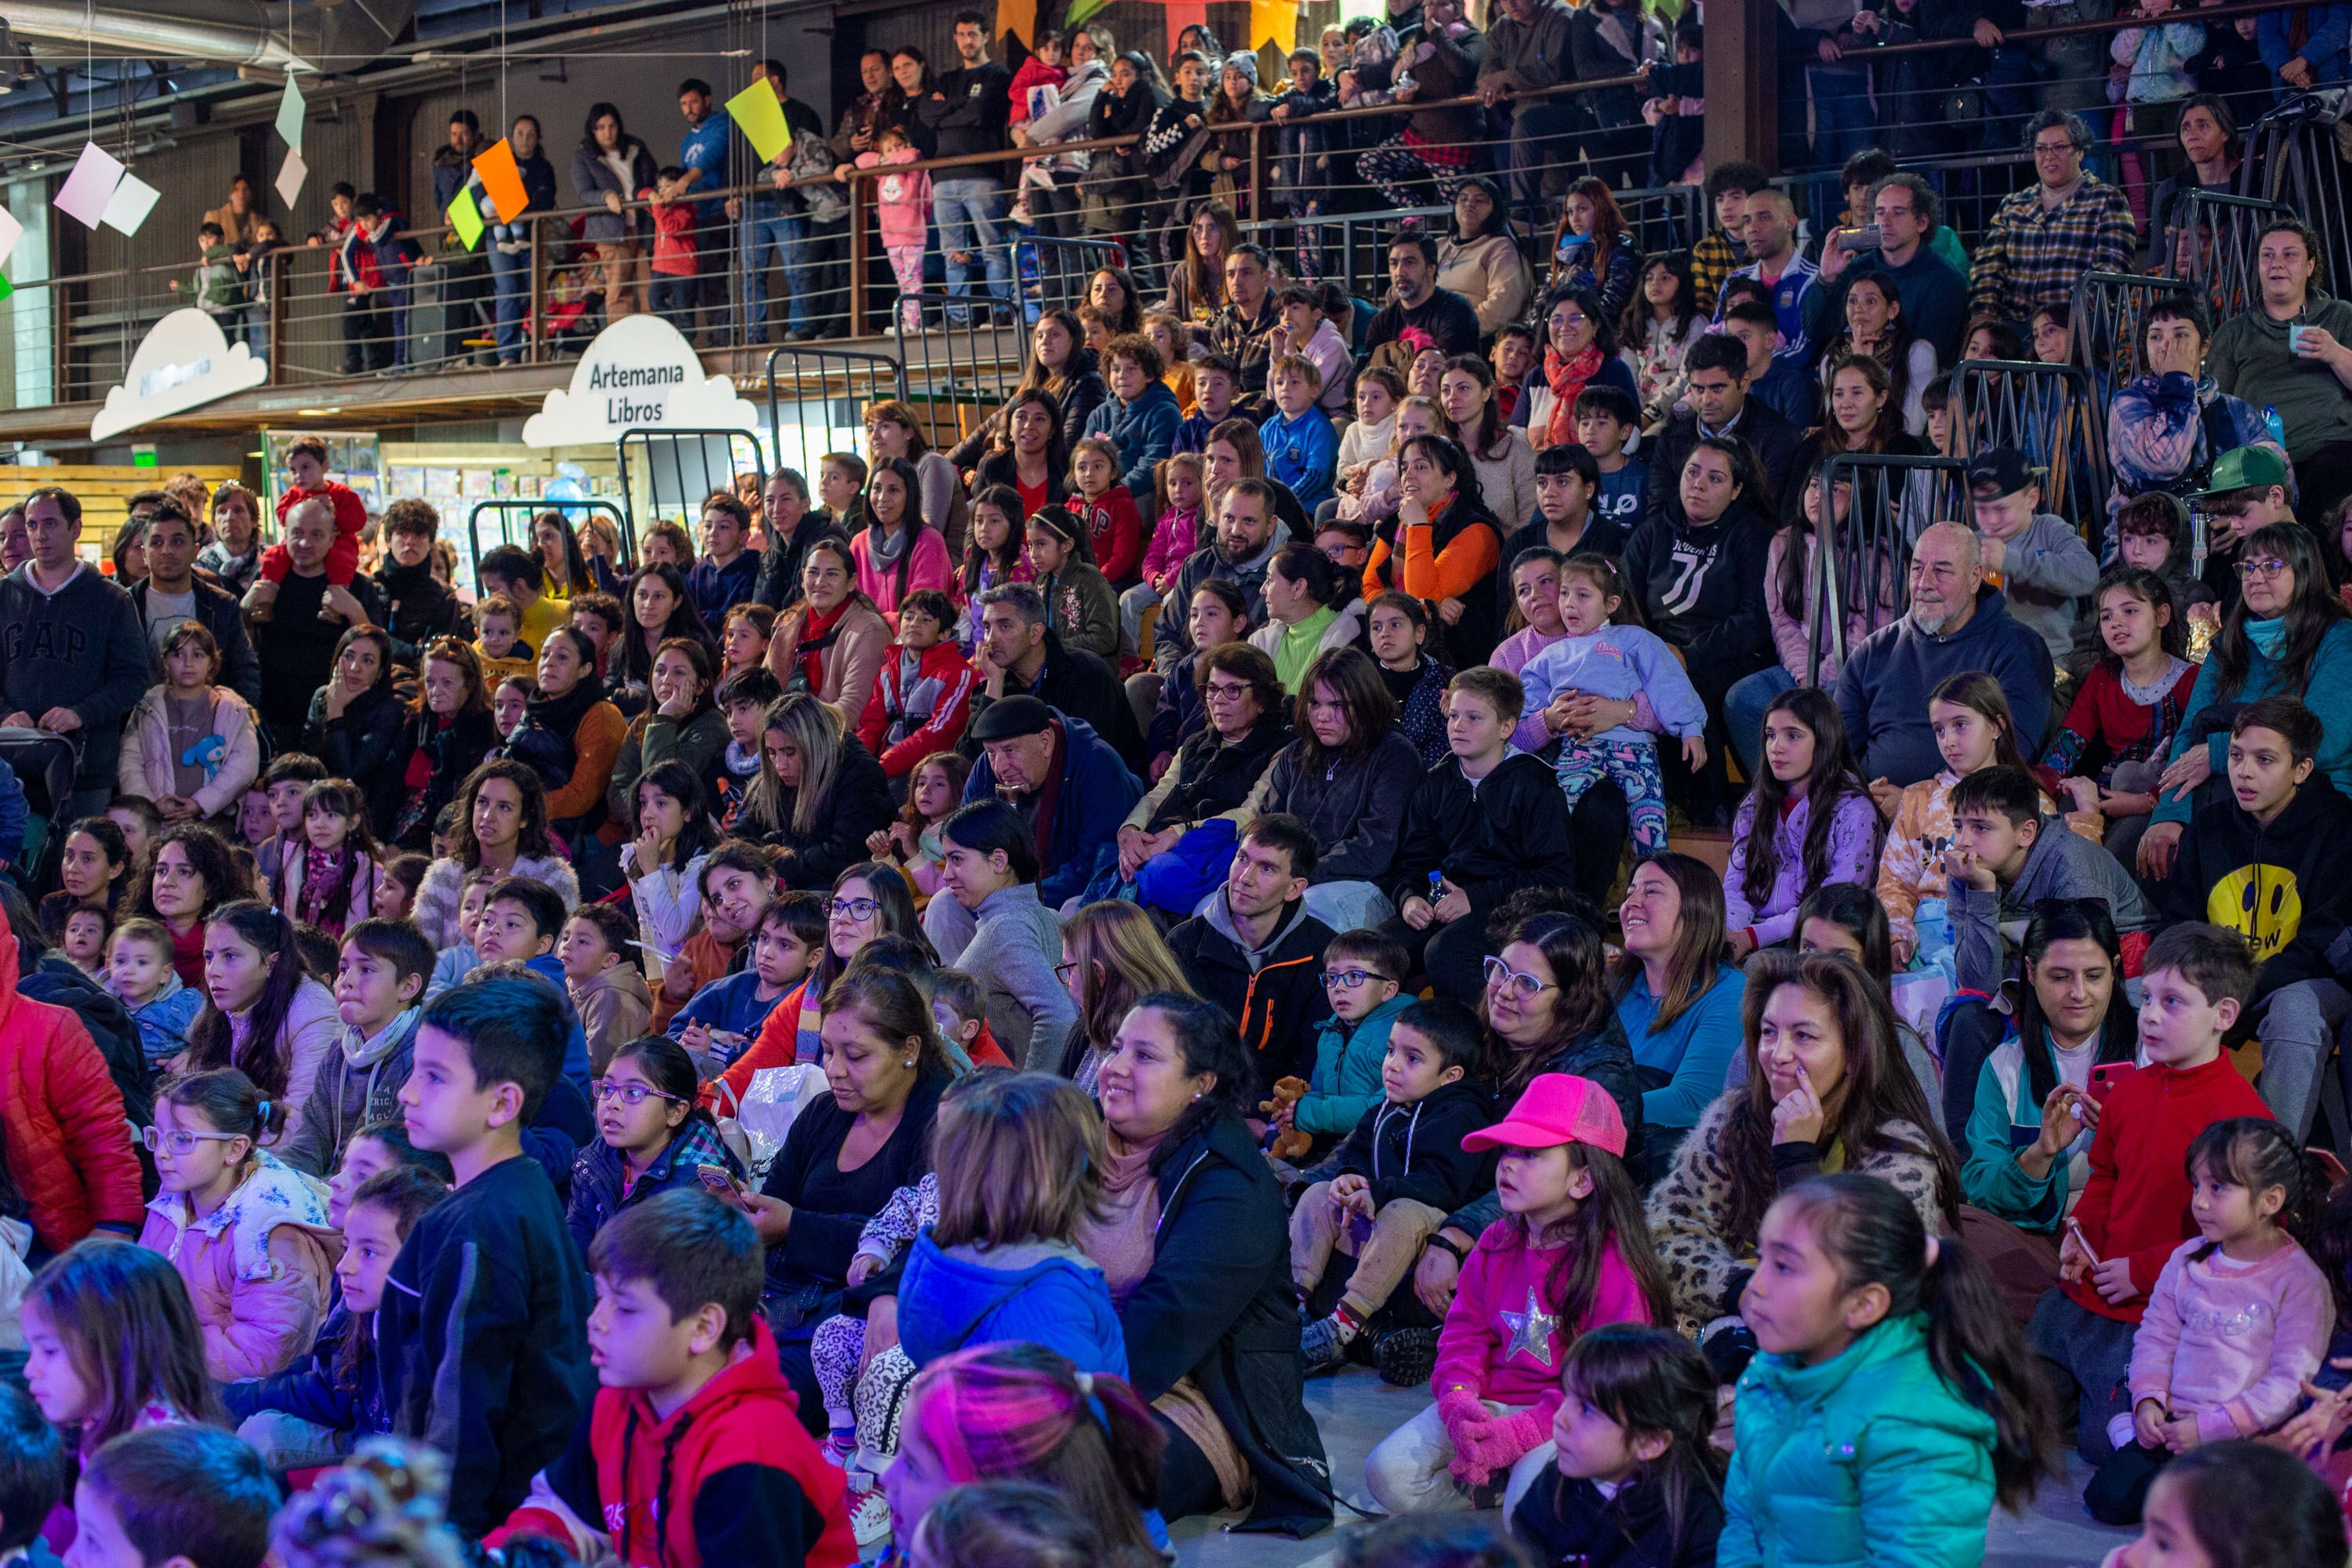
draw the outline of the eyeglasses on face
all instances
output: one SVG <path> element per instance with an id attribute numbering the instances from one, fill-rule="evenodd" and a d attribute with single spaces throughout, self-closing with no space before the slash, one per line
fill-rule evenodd
<path id="1" fill-rule="evenodd" d="M 869 898 L 841 899 L 835 898 L 828 906 L 829 914 L 835 918 L 863 921 L 874 918 L 880 907 L 878 900 Z"/>
<path id="2" fill-rule="evenodd" d="M 1541 981 L 1531 974 L 1513 970 L 1499 957 L 1489 955 L 1484 959 L 1486 984 L 1490 990 L 1509 994 L 1523 1002 L 1531 1000 L 1545 990 L 1556 988 L 1552 983 Z"/>
<path id="3" fill-rule="evenodd" d="M 1076 961 L 1057 963 L 1053 968 L 1057 981 L 1066 986 L 1071 977 L 1081 966 Z"/>
<path id="4" fill-rule="evenodd" d="M 634 1108 L 641 1105 L 649 1097 L 677 1103 L 687 1103 L 681 1098 L 660 1091 L 642 1083 L 622 1083 L 607 1079 L 597 1079 L 591 1083 L 592 1098 L 600 1102 L 612 1099 L 618 1099 L 627 1107 Z"/>
<path id="5" fill-rule="evenodd" d="M 1327 990 L 1356 991 L 1369 982 L 1392 982 L 1392 977 L 1358 967 L 1342 970 L 1328 970 L 1323 973 L 1322 982 Z"/>
<path id="6" fill-rule="evenodd" d="M 201 1142 L 231 1142 L 245 1135 L 195 1131 L 187 1129 L 174 1129 L 167 1131 L 153 1125 L 142 1129 L 141 1140 L 144 1148 L 152 1153 L 168 1148 L 175 1156 L 190 1155 Z"/>
<path id="7" fill-rule="evenodd" d="M 2237 563 L 2238 574 L 2242 579 L 2276 578 L 2290 570 L 2287 563 L 2275 557 L 2243 561 Z"/>
<path id="8" fill-rule="evenodd" d="M 1251 689 L 1246 684 L 1213 680 L 1203 688 L 1204 699 L 1225 701 L 1238 700 Z"/>

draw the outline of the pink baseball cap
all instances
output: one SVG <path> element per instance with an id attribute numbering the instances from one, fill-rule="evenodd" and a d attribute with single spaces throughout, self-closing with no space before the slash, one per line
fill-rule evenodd
<path id="1" fill-rule="evenodd" d="M 1570 1142 L 1585 1143 L 1622 1158 L 1629 1142 L 1622 1115 L 1612 1097 L 1598 1083 L 1579 1076 L 1549 1072 L 1535 1078 L 1502 1121 L 1465 1135 L 1461 1145 L 1466 1152 L 1503 1147 L 1544 1148 Z"/>

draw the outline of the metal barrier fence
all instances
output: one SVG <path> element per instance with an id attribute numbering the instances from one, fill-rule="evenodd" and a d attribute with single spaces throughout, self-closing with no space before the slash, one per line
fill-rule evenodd
<path id="1" fill-rule="evenodd" d="M 2180 279 L 2144 274 L 2086 273 L 2075 283 L 2071 308 L 2072 358 L 2076 364 L 2088 367 L 2095 393 L 2102 405 L 2121 387 L 2147 373 L 2145 331 L 2147 309 L 2157 300 L 2180 293 L 2187 285 Z"/>
<path id="2" fill-rule="evenodd" d="M 772 351 L 766 359 L 767 407 L 779 466 L 795 468 L 808 480 L 825 452 L 858 449 L 863 445 L 865 408 L 886 398 L 906 399 L 908 391 L 904 365 L 897 360 L 870 353 L 788 344 Z"/>
<path id="3" fill-rule="evenodd" d="M 1825 458 L 1821 477 L 1826 511 L 1840 485 L 1849 487 L 1853 499 L 1845 521 L 1821 529 L 1808 581 L 1808 685 L 1817 685 L 1825 651 L 1842 667 L 1850 653 L 1846 637 L 1849 606 L 1869 604 L 1864 624 L 1874 628 L 1901 614 L 1906 604 L 1912 542 L 1932 522 L 1966 517 L 1968 461 L 1962 458 L 1837 452 Z"/>
<path id="4" fill-rule="evenodd" d="M 478 582 L 478 563 L 490 549 L 511 543 L 538 555 L 532 531 L 537 517 L 547 512 L 600 514 L 610 516 L 623 542 L 622 566 L 635 564 L 634 531 L 625 508 L 612 500 L 600 499 L 556 500 L 480 500 L 471 509 L 463 539 L 471 555 L 463 563 L 466 583 Z M 493 543 L 485 547 L 481 535 L 484 519 L 495 519 L 499 529 Z M 522 522 L 519 533 L 513 523 L 517 518 Z M 579 519 L 570 518 L 576 532 Z"/>
<path id="5" fill-rule="evenodd" d="M 971 435 L 976 425 L 1007 398 L 1024 373 L 1029 348 L 1026 324 L 989 311 L 968 311 L 961 323 L 947 312 L 950 300 L 938 295 L 902 296 L 901 305 L 912 304 L 919 320 L 936 323 L 923 328 L 911 328 L 903 310 L 898 317 L 897 346 L 908 400 L 930 416 L 930 444 L 943 449 Z"/>
<path id="6" fill-rule="evenodd" d="M 1085 303 L 1093 274 L 1105 268 L 1125 268 L 1128 263 L 1127 246 L 1115 239 L 1081 239 L 1038 235 L 1025 236 L 1015 243 L 1015 268 L 1025 294 L 1034 269 L 1036 291 L 1034 297 L 1039 310 L 1058 308 L 1074 311 Z M 1025 253 L 1031 266 L 1019 265 Z"/>
<path id="7" fill-rule="evenodd" d="M 2305 94 L 2266 114 L 2247 134 L 2247 156 L 2240 170 L 2241 194 L 2265 198 L 2294 213 L 2318 232 L 2322 244 L 2317 286 L 2333 289 L 2332 277 L 2343 276 L 2346 247 L 2352 242 L 2352 216 L 2347 216 L 2343 160 L 2336 136 L 2336 94 Z"/>
<path id="8" fill-rule="evenodd" d="M 767 469 L 759 437 L 745 430 L 678 430 L 632 428 L 615 441 L 615 453 L 625 505 L 623 559 L 635 561 L 636 535 L 656 521 L 679 521 L 691 531 L 699 520 L 701 502 L 715 491 L 733 492 L 738 474 L 753 473 L 764 489 Z M 630 458 L 633 447 L 641 454 L 634 468 Z"/>
<path id="9" fill-rule="evenodd" d="M 2002 447 L 2017 447 L 2047 470 L 2042 509 L 2063 519 L 2101 555 L 2105 533 L 2105 499 L 2112 481 L 2105 444 L 2105 404 L 2095 396 L 2089 374 L 2077 366 L 2008 361 L 1962 361 L 1954 371 L 1954 406 L 1958 413 L 1957 431 L 1964 456 Z"/>
<path id="10" fill-rule="evenodd" d="M 2260 232 L 2270 220 L 2290 209 L 2265 198 L 2195 189 L 2183 192 L 2164 252 L 2170 261 L 2168 271 L 2204 289 L 2215 322 L 2252 308 L 2260 301 L 2260 280 L 2257 267 Z"/>

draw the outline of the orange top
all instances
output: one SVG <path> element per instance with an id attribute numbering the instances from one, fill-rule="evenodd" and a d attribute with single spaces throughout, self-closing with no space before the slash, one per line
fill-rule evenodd
<path id="1" fill-rule="evenodd" d="M 1492 528 L 1466 527 L 1442 551 L 1433 549 L 1434 519 L 1421 525 L 1401 525 L 1403 544 L 1403 563 L 1395 586 L 1417 599 L 1433 600 L 1465 597 L 1494 574 L 1500 563 L 1501 543 Z M 1368 598 L 1384 590 L 1378 572 L 1392 554 L 1386 540 L 1376 540 L 1365 568 L 1364 589 Z"/>

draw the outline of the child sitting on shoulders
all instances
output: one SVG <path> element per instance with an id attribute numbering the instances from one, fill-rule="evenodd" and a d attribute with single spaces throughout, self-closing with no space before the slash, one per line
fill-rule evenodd
<path id="1" fill-rule="evenodd" d="M 1980 1562 L 1988 1518 L 1996 1501 L 2017 1510 L 2053 1466 L 2050 1405 L 1985 1264 L 1967 1247 L 1929 1236 L 1911 1202 L 1884 1180 L 1851 1173 L 1806 1178 L 1768 1209 L 1759 1230 L 1759 1265 L 1742 1291 L 1741 1310 L 1760 1348 L 1739 1380 L 1718 1563 L 1740 1567 L 1790 1559 L 1861 1563 L 1897 1538 L 1922 1562 Z"/>
<path id="2" fill-rule="evenodd" d="M 2291 1131 L 2267 1118 L 2235 1118 L 2210 1124 L 2189 1146 L 2190 1214 L 2200 1234 L 2176 1248 L 2158 1275 L 2133 1342 L 2128 1384 L 2133 1412 L 2111 1418 L 2107 1436 L 2116 1451 L 2085 1489 L 2084 1503 L 2094 1518 L 2111 1526 L 2138 1523 L 2151 1480 L 2175 1457 L 2205 1443 L 2261 1435 L 2281 1425 L 2301 1406 L 2303 1384 L 2320 1369 L 2336 1318 L 2330 1283 L 2300 1244 L 2310 1236 L 2329 1182 L 2317 1156 L 2298 1151 Z"/>
<path id="3" fill-rule="evenodd" d="M 478 636 L 473 648 L 481 663 L 484 683 L 494 689 L 512 677 L 530 677 L 535 669 L 536 651 L 520 637 L 522 616 L 520 607 L 505 595 L 490 594 L 475 605 L 474 616 Z M 510 727 L 501 724 L 499 732 L 504 735 Z"/>
<path id="4" fill-rule="evenodd" d="M 391 1414 L 383 1402 L 374 1319 L 391 1268 L 419 1218 L 448 1196 L 448 1184 L 421 1169 L 404 1165 L 370 1177 L 352 1192 L 340 1220 L 344 1250 L 335 1268 L 342 1300 L 329 1316 L 308 1359 L 276 1375 L 231 1383 L 221 1392 L 240 1437 L 262 1453 L 273 1472 L 331 1463 L 361 1437 L 391 1433 Z"/>
<path id="5" fill-rule="evenodd" d="M 179 1079 L 156 1098 L 154 1124 L 143 1137 L 154 1158 L 162 1192 L 151 1204 L 139 1244 L 169 1258 L 185 1279 L 194 1304 L 207 1374 L 218 1380 L 273 1375 L 311 1345 L 327 1306 L 331 1236 L 324 1184 L 303 1175 L 258 1145 L 285 1123 L 286 1107 L 270 1102 L 237 1068 L 223 1068 Z"/>
<path id="6" fill-rule="evenodd" d="M 1510 1520 L 1513 1534 L 1547 1565 L 1576 1563 L 1582 1568 L 1668 1568 L 1713 1563 L 1724 1520 L 1721 1489 L 1723 1461 L 1710 1441 L 1717 1413 L 1715 1376 L 1701 1351 L 1668 1328 L 1608 1323 L 1580 1335 L 1567 1350 L 1561 1382 L 1564 1395 L 1551 1427 L 1555 1459 L 1529 1486 Z"/>
<path id="7" fill-rule="evenodd" d="M 172 965 L 173 944 L 169 931 L 157 921 L 134 917 L 116 931 L 108 956 L 105 986 L 122 1004 L 140 1030 L 142 1047 L 151 1068 L 159 1069 L 185 1050 L 187 1032 L 205 1004 L 205 994 L 183 982 Z"/>
<path id="8" fill-rule="evenodd" d="M 1532 657 L 1519 673 L 1526 689 L 1526 713 L 1561 742 L 1554 773 L 1571 812 L 1592 785 L 1605 778 L 1616 784 L 1626 798 L 1636 855 L 1657 853 L 1666 847 L 1665 802 L 1654 737 L 1628 724 L 1591 735 L 1570 735 L 1564 730 L 1572 704 L 1580 695 L 1623 700 L 1644 695 L 1666 731 L 1681 737 L 1681 753 L 1691 770 L 1706 765 L 1706 710 L 1678 657 L 1664 641 L 1643 627 L 1616 562 L 1598 553 L 1579 552 L 1559 567 L 1559 608 L 1565 637 Z"/>
<path id="9" fill-rule="evenodd" d="M 528 1535 L 549 1536 L 582 1560 L 708 1565 L 797 1561 L 810 1568 L 849 1568 L 857 1562 L 840 1471 L 825 1464 L 802 1426 L 761 1304 L 765 1253 L 747 1217 L 703 1192 L 668 1191 L 623 1215 L 598 1236 L 588 1255 L 597 1304 L 585 1325 L 602 1388 L 569 1428 L 569 1439 L 532 1475 L 528 1494 L 484 1540 L 494 1550 Z"/>
<path id="10" fill-rule="evenodd" d="M 1396 1291 L 1446 1215 L 1491 1185 L 1491 1162 L 1465 1150 L 1464 1139 L 1494 1117 L 1494 1100 L 1484 1086 L 1466 1078 L 1485 1055 L 1485 1039 L 1475 1017 L 1451 1002 L 1416 1002 L 1399 1012 L 1390 1027 L 1380 1078 L 1383 1092 L 1363 1113 L 1332 1159 L 1313 1171 L 1289 1220 L 1292 1278 L 1304 1310 L 1312 1318 L 1302 1337 L 1303 1369 L 1309 1377 L 1339 1370 L 1349 1347 Z M 1331 1278 L 1335 1252 L 1354 1260 L 1343 1280 Z"/>
<path id="11" fill-rule="evenodd" d="M 1500 1149 L 1495 1182 L 1505 1216 L 1482 1234 L 1462 1268 L 1442 1331 L 1431 1385 L 1436 1402 L 1376 1447 L 1365 1464 L 1368 1490 L 1391 1514 L 1430 1510 L 1453 1494 L 1477 1495 L 1507 1472 L 1503 1501 L 1507 1518 L 1554 1456 L 1548 1438 L 1563 1396 L 1559 1374 L 1568 1347 L 1589 1329 L 1611 1322 L 1664 1323 L 1671 1313 L 1666 1280 L 1649 1242 L 1640 1195 L 1622 1162 L 1628 1136 L 1614 1100 L 1597 1083 L 1577 1076 L 1547 1073 L 1537 1076 L 1503 1121 L 1464 1140 L 1465 1149 Z"/>

